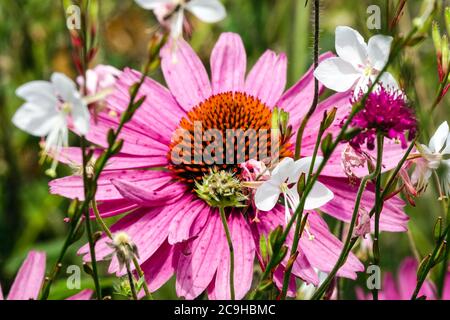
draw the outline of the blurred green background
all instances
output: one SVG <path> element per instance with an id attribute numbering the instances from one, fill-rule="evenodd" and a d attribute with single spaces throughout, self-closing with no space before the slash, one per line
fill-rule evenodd
<path id="1" fill-rule="evenodd" d="M 21 262 L 30 249 L 44 250 L 48 255 L 48 266 L 53 264 L 65 238 L 66 228 L 64 221 L 68 204 L 66 200 L 49 194 L 47 184 L 50 178 L 44 175 L 45 167 L 39 165 L 39 139 L 29 136 L 13 126 L 10 119 L 22 102 L 13 94 L 16 88 L 26 82 L 38 79 L 48 79 L 52 71 L 61 71 L 75 78 L 75 71 L 71 59 L 71 50 L 62 2 L 55 0 L 2 0 L 0 4 L 0 280 L 4 289 L 9 287 Z M 225 0 L 228 15 L 225 20 L 215 25 L 207 25 L 192 18 L 194 33 L 191 42 L 207 66 L 211 50 L 220 33 L 226 31 L 238 32 L 242 37 L 248 54 L 248 62 L 251 66 L 267 48 L 288 53 L 289 84 L 293 84 L 310 65 L 312 58 L 312 37 L 310 25 L 310 5 L 305 6 L 305 0 Z M 100 51 L 96 62 L 121 68 L 128 66 L 139 69 L 145 58 L 147 43 L 152 29 L 156 24 L 153 14 L 138 7 L 133 0 L 118 1 L 100 0 L 99 27 Z M 419 46 L 406 50 L 391 70 L 405 86 L 409 97 L 414 107 L 426 111 L 433 101 L 437 87 L 436 56 L 432 41 L 428 36 Z M 372 34 L 366 27 L 367 7 L 374 4 L 381 6 L 382 30 L 374 32 L 386 32 L 386 20 L 387 4 L 391 17 L 397 1 L 375 0 L 366 1 L 342 0 L 323 0 L 321 11 L 321 51 L 334 50 L 334 28 L 339 25 L 348 25 L 360 31 L 366 38 Z M 418 201 L 415 208 L 410 206 L 406 209 L 411 218 L 410 227 L 419 252 L 424 255 L 432 249 L 432 229 L 436 218 L 443 214 L 434 191 L 431 187 L 426 196 Z M 404 257 L 413 255 L 406 234 L 382 234 L 382 269 L 394 271 Z M 426 142 L 439 123 L 450 118 L 449 103 L 445 100 L 432 117 L 427 111 L 419 120 L 423 125 L 423 137 L 422 142 Z M 396 34 L 406 33 L 410 29 L 412 18 L 418 15 L 421 0 L 409 0 L 407 5 Z M 63 268 L 61 279 L 54 287 L 51 298 L 61 298 L 71 294 L 66 291 Z M 64 263 L 81 265 L 81 260 L 75 253 L 85 239 L 73 246 Z M 175 298 L 173 283 L 165 286 L 156 297 L 160 298 Z M 353 282 L 346 281 L 344 298 L 353 298 Z M 104 286 L 110 288 L 115 280 L 102 277 Z M 59 167 L 59 176 L 71 173 L 68 169 Z M 87 277 L 82 284 L 87 287 L 92 285 Z M 152 76 L 163 82 L 161 75 L 157 72 Z M 364 274 L 358 281 L 364 281 Z M 335 223 L 330 220 L 331 228 Z"/>

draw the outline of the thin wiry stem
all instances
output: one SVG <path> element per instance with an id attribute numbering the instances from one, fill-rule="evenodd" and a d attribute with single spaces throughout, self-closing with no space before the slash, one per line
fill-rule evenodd
<path id="1" fill-rule="evenodd" d="M 227 240 L 229 249 L 230 259 L 230 277 L 229 281 L 230 285 L 230 292 L 231 300 L 235 300 L 234 276 L 234 249 L 230 233 L 226 216 L 225 210 L 223 207 L 219 207 L 220 214 L 222 223 L 223 225 Z"/>

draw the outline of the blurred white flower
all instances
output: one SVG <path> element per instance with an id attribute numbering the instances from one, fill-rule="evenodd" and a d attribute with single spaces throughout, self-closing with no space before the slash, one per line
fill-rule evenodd
<path id="1" fill-rule="evenodd" d="M 87 134 L 89 129 L 90 117 L 86 102 L 78 91 L 74 82 L 62 73 L 54 73 L 51 77 L 51 81 L 33 81 L 19 87 L 16 92 L 17 96 L 25 100 L 25 102 L 14 115 L 12 121 L 18 128 L 34 136 L 42 137 L 46 137 L 44 150 L 47 155 L 50 151 L 57 155 L 63 146 L 68 146 L 68 142 L 69 124 L 73 125 L 74 129 L 83 135 Z"/>
<path id="2" fill-rule="evenodd" d="M 355 30 L 349 27 L 341 26 L 336 28 L 335 37 L 335 46 L 338 57 L 330 58 L 324 61 L 319 65 L 314 74 L 316 78 L 328 88 L 338 92 L 345 92 L 351 89 L 355 89 L 355 95 L 358 96 L 362 92 L 367 92 L 370 86 L 376 79 L 385 66 L 389 58 L 393 37 L 381 35 L 376 35 L 370 38 L 368 44 L 366 44 L 364 38 Z M 387 88 L 397 89 L 398 85 L 393 76 L 389 72 L 384 72 L 379 81 Z"/>
<path id="3" fill-rule="evenodd" d="M 184 15 L 184 11 L 186 10 L 190 12 L 200 20 L 207 23 L 215 23 L 223 20 L 226 16 L 226 10 L 219 0 L 134 0 L 142 7 L 148 10 L 152 10 L 160 23 L 171 31 L 171 37 L 177 39 L 181 37 L 183 33 Z"/>
<path id="4" fill-rule="evenodd" d="M 94 96 L 98 94 L 109 93 L 114 87 L 118 78 L 122 72 L 116 68 L 112 66 L 106 65 L 98 65 L 94 68 L 86 71 L 86 76 L 87 80 L 86 83 L 87 95 Z M 84 78 L 81 76 L 77 77 L 77 82 L 80 87 L 84 87 Z"/>
<path id="5" fill-rule="evenodd" d="M 411 179 L 413 183 L 418 185 L 418 189 L 423 189 L 427 184 L 434 171 L 442 169 L 444 173 L 439 176 L 442 188 L 443 196 L 450 197 L 450 132 L 448 123 L 445 120 L 439 127 L 431 139 L 428 146 L 421 144 L 418 148 L 422 156 L 423 157 L 416 162 L 416 167 Z"/>
<path id="6" fill-rule="evenodd" d="M 297 184 L 302 174 L 308 175 L 312 162 L 312 157 L 307 157 L 294 162 L 293 158 L 284 158 L 272 172 L 270 179 L 263 183 L 257 190 L 255 197 L 255 203 L 257 208 L 262 211 L 270 211 L 275 207 L 281 194 L 283 194 L 285 210 L 286 221 L 289 221 L 291 215 L 289 209 L 295 211 L 299 204 L 299 195 L 297 189 Z M 334 196 L 333 192 L 320 182 L 316 182 L 306 199 L 304 209 L 309 210 L 317 209 L 332 200 Z M 314 168 L 314 172 L 323 160 L 321 157 L 317 157 Z"/>

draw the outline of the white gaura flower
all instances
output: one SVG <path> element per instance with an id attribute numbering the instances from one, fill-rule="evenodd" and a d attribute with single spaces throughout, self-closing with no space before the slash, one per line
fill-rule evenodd
<path id="1" fill-rule="evenodd" d="M 47 155 L 50 151 L 54 154 L 58 154 L 63 146 L 68 146 L 68 142 L 69 124 L 72 124 L 75 130 L 84 135 L 88 133 L 90 120 L 90 116 L 87 105 L 78 91 L 74 82 L 62 73 L 54 73 L 51 77 L 51 81 L 33 81 L 19 87 L 16 91 L 17 96 L 25 100 L 25 102 L 14 115 L 12 121 L 18 128 L 34 136 L 46 138 L 45 143 L 45 152 Z"/>
<path id="2" fill-rule="evenodd" d="M 362 36 L 355 30 L 349 27 L 340 26 L 336 28 L 335 37 L 335 46 L 338 57 L 331 58 L 324 61 L 319 65 L 314 74 L 316 78 L 328 88 L 338 92 L 345 92 L 351 89 L 355 90 L 355 96 L 359 96 L 361 92 L 367 92 L 369 87 L 376 79 L 385 66 L 389 58 L 393 37 L 381 35 L 376 35 L 370 38 L 367 45 Z M 393 76 L 389 72 L 384 72 L 379 80 L 386 88 L 398 89 L 398 85 Z"/>
<path id="3" fill-rule="evenodd" d="M 448 123 L 445 120 L 439 127 L 431 139 L 428 146 L 421 144 L 418 148 L 422 158 L 416 162 L 416 167 L 411 179 L 413 183 L 418 185 L 418 189 L 424 189 L 433 173 L 433 171 L 437 173 L 442 168 L 442 173 L 439 177 L 442 188 L 442 196 L 450 197 L 450 132 Z"/>
<path id="4" fill-rule="evenodd" d="M 271 173 L 270 179 L 264 182 L 257 190 L 255 196 L 255 204 L 258 209 L 262 211 L 271 211 L 276 205 L 280 196 L 283 195 L 285 209 L 286 221 L 290 220 L 290 211 L 295 211 L 299 204 L 299 195 L 297 189 L 297 184 L 299 179 L 302 174 L 308 175 L 312 161 L 312 157 L 307 157 L 294 162 L 293 158 L 284 158 Z M 332 200 L 334 196 L 333 192 L 320 182 L 316 182 L 306 199 L 304 209 L 309 210 L 317 209 Z M 317 168 L 324 159 L 317 156 L 313 172 L 318 169 Z"/>
<path id="5" fill-rule="evenodd" d="M 184 16 L 184 11 L 186 10 L 190 12 L 200 20 L 207 23 L 215 23 L 224 19 L 226 15 L 226 10 L 219 0 L 134 0 L 142 7 L 148 10 L 152 10 L 160 23 L 171 30 L 171 37 L 177 39 L 182 36 L 183 32 Z"/>

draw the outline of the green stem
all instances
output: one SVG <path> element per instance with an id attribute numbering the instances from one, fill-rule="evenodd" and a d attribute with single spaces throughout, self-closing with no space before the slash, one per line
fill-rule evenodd
<path id="1" fill-rule="evenodd" d="M 351 250 L 351 249 L 356 242 L 358 238 L 354 236 L 354 230 L 356 226 L 362 196 L 364 192 L 369 181 L 374 179 L 379 176 L 382 168 L 382 161 L 383 145 L 382 140 L 385 138 L 379 134 L 377 136 L 377 161 L 376 166 L 374 172 L 363 178 L 360 184 L 357 195 L 351 221 L 345 243 L 344 244 L 343 249 L 334 267 L 320 287 L 316 291 L 311 299 L 313 300 L 317 300 L 321 299 L 323 295 L 326 291 L 341 267 L 344 265 Z"/>
<path id="2" fill-rule="evenodd" d="M 234 278 L 234 249 L 228 225 L 225 211 L 223 207 L 219 207 L 220 214 L 222 223 L 223 225 L 227 240 L 229 249 L 230 259 L 230 280 L 229 278 L 230 286 L 230 292 L 231 300 L 235 300 Z"/>
<path id="3" fill-rule="evenodd" d="M 373 261 L 374 265 L 379 266 L 381 257 L 380 256 L 379 240 L 380 234 L 380 220 L 382 208 L 382 199 L 377 195 L 381 195 L 381 176 L 382 154 L 384 138 L 385 137 L 378 133 L 377 142 L 378 157 L 381 157 L 380 166 L 377 173 L 376 180 L 376 185 L 375 196 L 376 194 L 375 203 L 375 220 L 374 233 L 373 256 Z M 373 296 L 373 300 L 378 300 L 378 289 L 374 288 L 372 291 Z"/>
<path id="4" fill-rule="evenodd" d="M 129 281 L 130 287 L 132 294 L 132 296 L 134 300 L 138 300 L 138 297 L 135 286 L 135 280 L 133 275 L 130 269 L 130 266 L 128 262 L 126 265 L 128 279 Z"/>
<path id="5" fill-rule="evenodd" d="M 311 117 L 315 111 L 318 105 L 319 101 L 319 83 L 318 79 L 314 77 L 314 97 L 311 106 L 303 120 L 297 133 L 296 141 L 295 154 L 295 158 L 296 160 L 300 159 L 301 155 L 302 140 L 304 131 Z M 314 0 L 314 63 L 314 70 L 318 67 L 319 63 L 320 27 L 320 0 Z"/>
<path id="6" fill-rule="evenodd" d="M 95 249 L 95 245 L 92 232 L 89 210 L 89 206 L 85 206 L 83 212 L 85 219 L 87 238 L 88 238 L 92 268 L 92 276 L 94 281 L 96 293 L 98 300 L 102 300 L 101 288 L 99 280 Z M 88 160 L 86 154 L 86 141 L 84 136 L 82 136 L 81 139 L 82 159 L 83 163 L 83 180 L 85 199 L 87 199 L 89 192 L 89 179 L 86 171 Z"/>

